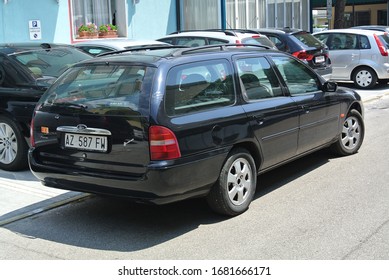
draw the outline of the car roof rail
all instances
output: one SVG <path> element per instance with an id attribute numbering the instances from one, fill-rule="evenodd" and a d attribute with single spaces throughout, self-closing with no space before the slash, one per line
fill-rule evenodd
<path id="1" fill-rule="evenodd" d="M 235 32 L 246 33 L 256 34 L 260 34 L 260 32 L 255 30 L 249 29 L 227 29 L 225 30 L 230 30 Z"/>
<path id="2" fill-rule="evenodd" d="M 224 51 L 228 49 L 228 47 L 250 47 L 266 49 L 272 49 L 268 46 L 256 44 L 216 44 L 214 45 L 207 45 L 196 47 L 186 47 L 185 49 L 179 50 L 178 50 L 171 55 L 175 56 L 179 56 L 188 54 L 198 52 L 205 50 L 213 50 L 211 49 L 217 50 Z"/>
<path id="3" fill-rule="evenodd" d="M 188 32 L 221 32 L 225 34 L 225 35 L 236 36 L 236 34 L 234 30 L 232 29 L 195 29 L 191 30 L 181 30 L 173 32 L 168 35 L 172 35 L 177 34 Z"/>
<path id="4" fill-rule="evenodd" d="M 124 50 L 118 50 L 114 51 L 106 52 L 96 55 L 96 57 L 99 57 L 111 55 L 124 53 L 129 52 L 141 51 L 148 50 L 170 49 L 183 48 L 187 48 L 187 46 L 167 45 L 160 44 L 157 44 L 153 45 L 148 45 L 136 46 L 128 48 Z"/>

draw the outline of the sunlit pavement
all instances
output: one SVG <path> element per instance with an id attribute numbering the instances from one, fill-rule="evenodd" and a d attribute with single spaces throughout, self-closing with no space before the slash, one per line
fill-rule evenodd
<path id="1" fill-rule="evenodd" d="M 0 203 L 0 227 L 14 221 L 45 211 L 84 197 L 88 195 L 77 192 L 73 192 L 45 187 L 38 181 L 35 178 L 30 171 L 10 172 L 0 170 L 0 192 L 1 196 Z"/>
<path id="2" fill-rule="evenodd" d="M 29 170 L 18 172 L 9 172 L 0 170 L 0 227 L 13 222 L 57 207 L 71 202 L 85 198 L 88 194 L 57 189 L 49 188 L 44 186 L 33 176 Z M 361 96 L 364 103 L 367 103 L 389 94 L 389 85 L 379 85 L 372 90 L 356 90 Z M 352 84 L 347 84 L 339 83 L 339 85 L 351 88 Z"/>

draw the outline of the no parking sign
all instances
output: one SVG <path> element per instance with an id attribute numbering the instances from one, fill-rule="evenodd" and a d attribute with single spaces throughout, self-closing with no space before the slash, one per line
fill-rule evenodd
<path id="1" fill-rule="evenodd" d="M 41 28 L 41 24 L 40 20 L 30 20 L 29 22 L 29 26 L 30 40 L 38 40 L 42 39 Z"/>

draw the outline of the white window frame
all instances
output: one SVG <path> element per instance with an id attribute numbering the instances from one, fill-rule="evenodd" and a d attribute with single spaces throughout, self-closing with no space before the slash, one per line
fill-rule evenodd
<path id="1" fill-rule="evenodd" d="M 118 28 L 118 33 L 119 37 L 127 37 L 127 29 L 128 29 L 127 25 L 128 17 L 127 13 L 128 9 L 127 1 L 119 0 L 104 0 L 108 2 L 108 10 L 105 12 L 108 14 L 108 18 L 107 22 L 93 22 L 98 26 L 104 24 L 112 23 L 113 17 L 114 12 L 115 16 L 116 25 Z M 83 21 L 76 23 L 73 7 L 73 1 L 79 2 L 81 0 L 73 0 L 69 1 L 70 5 L 69 9 L 70 9 L 71 24 L 72 32 L 72 39 L 77 40 L 78 30 L 80 24 L 86 24 L 90 22 L 90 18 L 89 20 L 84 13 L 83 17 Z M 87 5 L 87 1 L 91 2 L 95 0 L 82 0 L 83 5 L 85 6 Z M 111 10 L 112 7 L 115 7 L 115 11 Z M 84 7 L 84 12 L 86 9 Z"/>

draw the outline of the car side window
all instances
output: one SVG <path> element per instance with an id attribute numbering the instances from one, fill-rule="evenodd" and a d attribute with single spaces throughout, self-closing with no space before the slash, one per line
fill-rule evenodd
<path id="1" fill-rule="evenodd" d="M 333 33 L 330 40 L 328 43 L 330 50 L 357 49 L 357 37 L 355 34 L 351 34 Z"/>
<path id="2" fill-rule="evenodd" d="M 158 41 L 166 43 L 173 45 L 175 45 L 174 38 L 175 37 L 171 38 L 158 39 Z"/>
<path id="3" fill-rule="evenodd" d="M 266 34 L 270 40 L 274 43 L 278 50 L 285 51 L 286 51 L 286 46 L 284 42 L 279 38 L 278 37 L 271 34 Z"/>
<path id="4" fill-rule="evenodd" d="M 231 105 L 235 102 L 235 96 L 233 88 L 232 76 L 232 72 L 228 61 L 220 60 L 213 60 L 187 64 L 174 67 L 169 71 L 167 78 L 165 101 L 165 106 L 167 114 L 171 116 L 180 115 L 200 111 L 209 110 Z"/>
<path id="5" fill-rule="evenodd" d="M 353 34 L 345 34 L 345 40 L 344 49 L 357 49 L 357 35 Z"/>
<path id="6" fill-rule="evenodd" d="M 366 36 L 360 36 L 360 49 L 370 49 L 371 47 L 369 40 Z"/>
<path id="7" fill-rule="evenodd" d="M 206 38 L 198 37 L 180 37 L 176 39 L 176 44 L 178 45 L 194 47 L 202 46 L 206 45 Z"/>
<path id="8" fill-rule="evenodd" d="M 340 34 L 333 34 L 333 35 L 330 40 L 328 45 L 330 50 L 338 50 L 343 49 L 343 45 L 342 40 Z"/>
<path id="9" fill-rule="evenodd" d="M 11 88 L 16 87 L 21 84 L 26 84 L 27 82 L 23 77 L 23 75 L 16 70 L 6 58 L 0 57 L 0 87 L 7 88 Z"/>
<path id="10" fill-rule="evenodd" d="M 213 38 L 208 38 L 208 41 L 209 45 L 225 44 L 229 42 L 225 40 L 223 40 Z"/>
<path id="11" fill-rule="evenodd" d="M 252 57 L 250 58 L 241 58 L 236 61 L 238 71 L 243 95 L 246 100 L 251 101 L 267 98 L 275 97 L 283 95 L 277 77 L 266 58 L 262 57 Z"/>
<path id="12" fill-rule="evenodd" d="M 0 87 L 4 87 L 3 84 L 5 80 L 6 76 L 4 66 L 3 67 L 4 61 L 3 59 L 0 55 Z"/>
<path id="13" fill-rule="evenodd" d="M 114 51 L 111 49 L 103 47 L 81 46 L 77 48 L 79 48 L 88 53 L 94 56 L 98 55 L 102 53 Z"/>
<path id="14" fill-rule="evenodd" d="M 317 75 L 307 67 L 301 63 L 292 58 L 288 57 L 274 56 L 273 60 L 281 74 L 292 96 L 301 95 L 318 91 L 319 90 L 319 83 Z"/>

